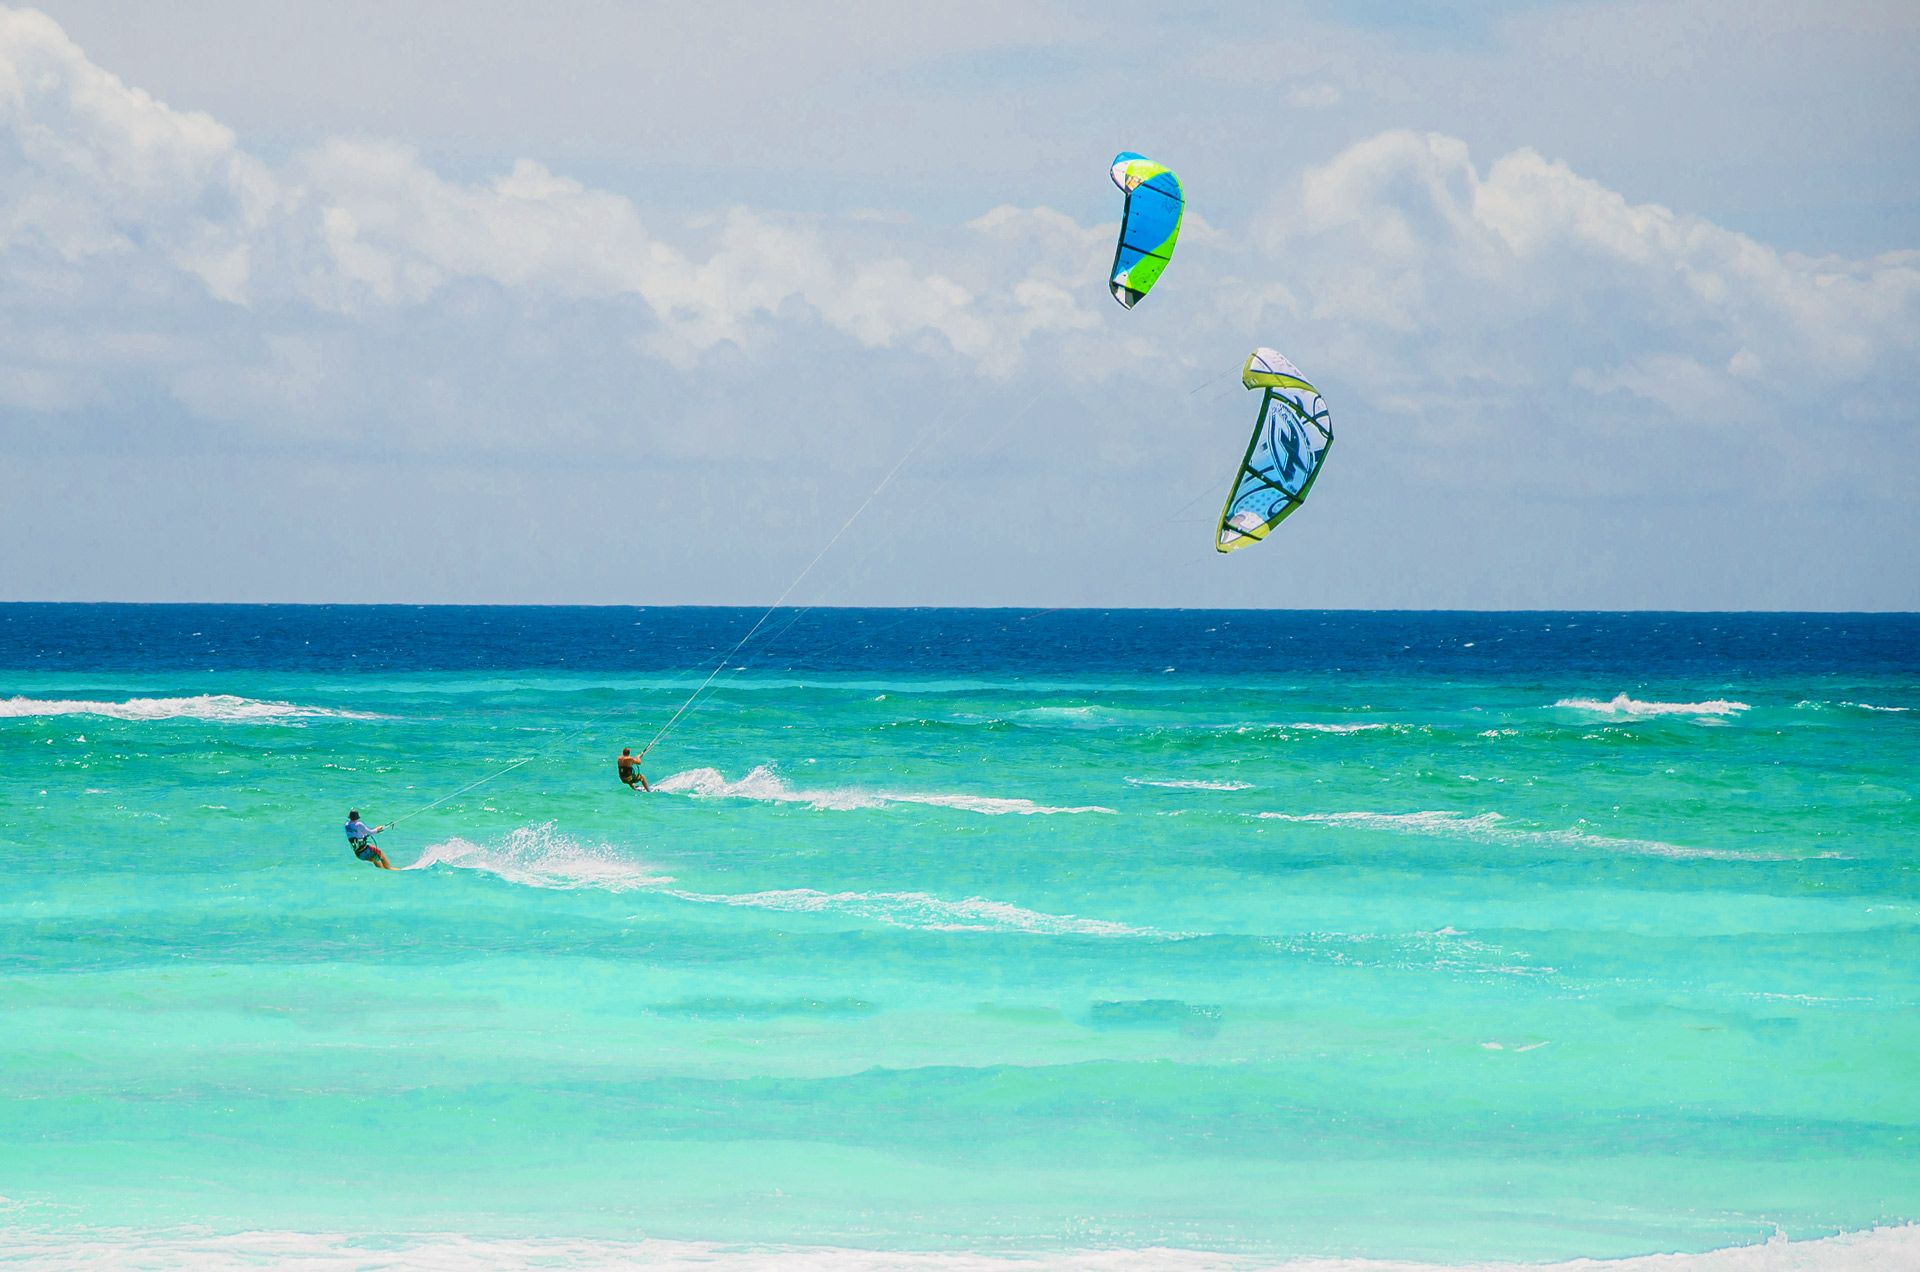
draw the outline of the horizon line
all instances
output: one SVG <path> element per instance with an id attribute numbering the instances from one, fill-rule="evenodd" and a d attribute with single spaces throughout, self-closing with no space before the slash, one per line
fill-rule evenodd
<path id="1" fill-rule="evenodd" d="M 1204 606 L 961 604 L 801 604 L 716 603 L 550 602 L 258 601 L 0 600 L 0 609 L 20 607 L 84 607 L 250 609 L 272 608 L 421 610 L 438 609 L 581 609 L 763 611 L 770 614 L 779 610 L 974 612 L 1016 612 L 1034 615 L 1058 613 L 1219 613 L 1274 614 L 1474 615 L 1650 615 L 1735 616 L 1920 617 L 1920 609 L 1680 609 L 1656 607 L 1593 608 L 1541 607 L 1498 608 L 1310 606 Z"/>

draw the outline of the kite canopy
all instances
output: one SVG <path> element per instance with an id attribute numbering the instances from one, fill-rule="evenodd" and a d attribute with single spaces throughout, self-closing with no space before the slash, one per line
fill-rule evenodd
<path id="1" fill-rule="evenodd" d="M 1184 210 L 1184 197 L 1181 183 L 1171 170 L 1138 154 L 1126 151 L 1116 156 L 1111 168 L 1112 181 L 1128 195 L 1111 275 L 1110 289 L 1116 301 L 1130 309 L 1150 291 L 1168 263 L 1175 246 Z"/>
<path id="2" fill-rule="evenodd" d="M 1269 348 L 1258 348 L 1249 356 L 1241 378 L 1245 388 L 1264 391 L 1254 431 L 1217 528 L 1216 550 L 1225 554 L 1263 539 L 1280 522 L 1304 502 L 1330 450 L 1333 438 L 1329 410 L 1319 393 L 1288 359 Z"/>

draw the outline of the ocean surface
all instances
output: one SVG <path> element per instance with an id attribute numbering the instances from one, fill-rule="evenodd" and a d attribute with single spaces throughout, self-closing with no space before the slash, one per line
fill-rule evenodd
<path id="1" fill-rule="evenodd" d="M 1316 1258 L 1459 1264 L 1695 1253 L 1702 1268 L 1920 1265 L 1920 616 L 881 610 L 776 611 L 646 758 L 651 795 L 618 784 L 612 757 L 647 743 L 760 615 L 743 609 L 4 606 L 0 633 L 0 1263 L 494 1267 L 506 1262 L 996 1267 L 1012 1252 L 1067 1266 L 1247 1267 Z M 392 874 L 356 862 L 340 830 L 349 807 L 382 824 Z"/>

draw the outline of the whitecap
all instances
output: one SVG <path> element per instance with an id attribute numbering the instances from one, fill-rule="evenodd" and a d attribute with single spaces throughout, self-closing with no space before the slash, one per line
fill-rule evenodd
<path id="1" fill-rule="evenodd" d="M 1194 779 L 1147 779 L 1128 776 L 1124 780 L 1130 785 L 1168 789 L 1228 792 L 1251 789 L 1253 784 L 1241 781 Z"/>
<path id="2" fill-rule="evenodd" d="M 1282 727 L 1292 730 L 1341 734 L 1390 729 L 1391 725 L 1384 723 L 1365 723 L 1347 724 L 1308 722 L 1296 722 Z"/>
<path id="3" fill-rule="evenodd" d="M 1043 806 L 1025 798 L 988 796 L 959 793 L 909 793 L 845 788 L 799 789 L 792 787 L 768 766 L 758 766 L 734 782 L 713 768 L 700 768 L 673 774 L 654 783 L 654 791 L 689 795 L 698 798 L 732 798 L 775 803 L 796 803 L 823 810 L 844 811 L 881 808 L 902 804 L 942 807 L 989 815 L 1113 814 L 1113 809 L 1101 806 Z"/>
<path id="4" fill-rule="evenodd" d="M 1749 704 L 1725 699 L 1675 703 L 1636 700 L 1621 692 L 1609 700 L 1571 698 L 1558 700 L 1553 704 L 1554 708 L 1580 710 L 1613 716 L 1650 717 L 1670 715 L 1727 716 L 1750 710 Z"/>
<path id="5" fill-rule="evenodd" d="M 324 717 L 354 719 L 379 719 L 371 714 L 281 702 L 255 700 L 224 694 L 175 698 L 132 698 L 122 702 L 37 699 L 17 696 L 0 701 L 0 718 L 24 718 L 75 715 L 95 715 L 130 721 L 149 721 L 184 718 L 229 722 L 251 722 Z"/>
<path id="6" fill-rule="evenodd" d="M 1908 706 L 1882 705 L 1844 700 L 1833 702 L 1803 699 L 1795 703 L 1795 709 L 1820 711 L 1835 708 L 1859 710 L 1877 713 L 1905 713 L 1914 709 Z"/>

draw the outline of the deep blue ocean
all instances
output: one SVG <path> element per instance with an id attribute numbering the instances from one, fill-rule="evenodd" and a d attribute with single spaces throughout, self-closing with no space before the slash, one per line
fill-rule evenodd
<path id="1" fill-rule="evenodd" d="M 1256 1266 L 1312 1257 L 1456 1264 L 1707 1252 L 1768 1241 L 1779 1266 L 1897 1266 L 1920 1248 L 1920 616 L 908 610 L 774 611 L 734 609 L 0 605 L 0 1260 L 337 1266 L 661 1263 L 976 1267 L 1017 1251 L 1066 1266 Z M 350 807 L 378 825 L 393 873 L 356 862 L 341 830 Z M 651 794 L 620 784 L 612 760 L 672 724 L 644 762 Z"/>

